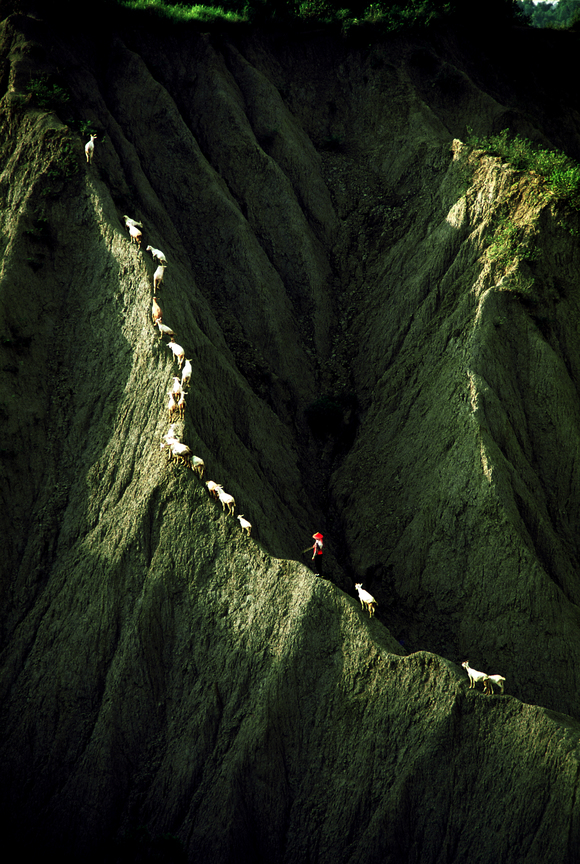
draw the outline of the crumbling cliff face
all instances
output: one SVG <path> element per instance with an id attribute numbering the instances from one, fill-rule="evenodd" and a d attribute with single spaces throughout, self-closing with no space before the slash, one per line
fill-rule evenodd
<path id="1" fill-rule="evenodd" d="M 502 100 L 507 86 L 499 65 L 492 80 L 461 42 L 396 38 L 363 48 L 317 33 L 299 39 L 273 34 L 223 35 L 126 22 L 73 33 L 37 16 L 13 13 L 1 23 L 0 474 L 5 531 L 2 567 L 1 767 L 5 835 L 76 858 L 132 860 L 145 854 L 136 837 L 173 835 L 190 862 L 574 862 L 578 840 L 580 618 L 579 614 L 580 266 L 577 244 L 539 179 L 461 143 L 468 125 L 487 133 L 506 123 L 542 141 L 579 148 L 576 106 L 539 101 L 535 117 Z M 167 395 L 178 365 L 150 321 L 154 263 L 144 247 L 162 248 L 169 262 L 157 299 L 194 369 L 179 433 L 254 526 L 248 539 L 191 471 L 159 450 L 168 428 Z M 534 257 L 510 247 L 490 255 L 490 243 L 505 218 L 536 244 Z M 469 690 L 464 661 L 506 677 L 506 696 Z M 321 579 L 302 551 L 316 529 L 327 539 Z M 372 621 L 355 598 L 354 582 L 362 582 L 380 603 Z M 86 164 L 80 125 L 89 121 L 98 133 L 94 162 Z M 124 213 L 143 223 L 143 249 L 129 242 Z M 43 106 L 38 81 L 71 95 Z"/>

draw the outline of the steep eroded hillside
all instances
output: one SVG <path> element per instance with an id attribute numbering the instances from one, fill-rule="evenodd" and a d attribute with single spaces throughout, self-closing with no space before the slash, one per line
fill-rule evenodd
<path id="1" fill-rule="evenodd" d="M 221 34 L 167 28 L 136 19 L 71 33 L 33 15 L 13 14 L 2 22 L 0 197 L 2 226 L 0 383 L 2 507 L 9 523 L 2 568 L 2 796 L 7 833 L 74 858 L 118 854 L 137 827 L 178 837 L 190 861 L 440 862 L 574 860 L 577 839 L 579 616 L 578 612 L 579 268 L 577 245 L 541 180 L 461 143 L 469 126 L 488 133 L 506 124 L 558 145 L 541 99 L 534 120 L 500 100 L 505 85 L 460 61 L 469 51 L 449 36 L 392 40 L 363 48 L 323 34 Z M 187 466 L 168 461 L 160 446 L 168 429 L 167 395 L 179 367 L 150 320 L 154 263 L 145 246 L 162 249 L 170 261 L 157 296 L 167 323 L 193 363 L 192 383 L 177 431 L 254 526 L 249 539 Z M 490 254 L 490 242 L 506 218 L 535 243 L 536 254 Z M 467 657 L 473 666 L 507 677 L 506 695 L 474 693 L 460 664 Z M 315 529 L 325 534 L 322 579 L 302 551 Z M 372 621 L 355 598 L 354 582 L 362 582 L 380 604 Z M 142 249 L 131 243 L 124 214 L 143 223 Z M 87 164 L 83 150 L 89 122 L 98 134 L 93 164 Z M 52 103 L 41 105 L 40 91 L 55 85 L 71 96 Z M 577 130 L 568 117 L 569 152 L 578 146 Z"/>

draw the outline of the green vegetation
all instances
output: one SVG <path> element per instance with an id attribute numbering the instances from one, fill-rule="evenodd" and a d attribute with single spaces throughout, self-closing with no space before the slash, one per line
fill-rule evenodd
<path id="1" fill-rule="evenodd" d="M 521 225 L 516 224 L 509 216 L 501 216 L 496 224 L 492 241 L 487 251 L 488 260 L 496 262 L 502 267 L 507 268 L 512 261 L 516 260 L 529 262 L 535 260 L 538 254 L 535 245 L 535 241 L 537 233 L 532 223 Z"/>
<path id="2" fill-rule="evenodd" d="M 216 21 L 235 23 L 287 22 L 292 21 L 297 24 L 338 25 L 344 31 L 357 27 L 371 27 L 379 33 L 412 28 L 424 28 L 441 19 L 451 19 L 468 23 L 472 12 L 466 9 L 465 0 L 380 0 L 373 2 L 366 0 L 208 0 L 203 4 L 188 2 L 175 3 L 170 0 L 116 0 L 117 5 L 127 10 L 147 12 L 177 23 L 192 22 L 206 23 Z M 522 16 L 514 0 L 487 0 L 486 17 L 496 25 L 502 22 L 510 23 Z"/>
<path id="3" fill-rule="evenodd" d="M 45 241 L 50 235 L 50 227 L 47 217 L 41 216 L 35 220 L 33 228 L 25 229 L 24 233 L 33 239 Z"/>
<path id="4" fill-rule="evenodd" d="M 524 184 L 517 178 L 497 201 L 497 214 L 490 227 L 489 242 L 486 251 L 487 260 L 503 271 L 502 288 L 532 302 L 539 302 L 534 279 L 528 265 L 537 260 L 540 254 L 537 244 L 539 233 L 538 221 L 546 205 L 555 205 L 553 212 L 559 225 L 573 235 L 579 234 L 580 192 L 580 165 L 561 151 L 543 148 L 526 139 L 512 133 L 506 129 L 497 135 L 479 138 L 469 132 L 466 143 L 472 148 L 499 157 L 513 169 L 529 174 L 529 181 Z"/>
<path id="5" fill-rule="evenodd" d="M 70 117 L 71 96 L 68 90 L 56 82 L 47 74 L 29 80 L 25 88 L 28 98 L 22 94 L 15 94 L 13 98 L 13 104 L 17 104 L 19 109 L 23 108 L 28 101 L 40 108 L 58 114 L 61 120 L 72 129 L 78 131 L 85 139 L 98 131 L 91 120 L 75 120 Z M 71 176 L 79 171 L 74 156 L 71 138 L 62 140 L 60 164 L 58 170 L 52 167 L 45 173 L 50 177 Z M 100 145 L 106 141 L 106 136 L 100 135 Z"/>
<path id="6" fill-rule="evenodd" d="M 518 268 L 509 275 L 500 280 L 499 287 L 501 291 L 509 291 L 512 295 L 516 295 L 521 299 L 535 304 L 541 300 L 541 295 L 536 285 L 535 279 L 529 275 L 524 275 Z M 499 318 L 498 325 L 504 324 L 506 319 Z"/>
<path id="7" fill-rule="evenodd" d="M 517 0 L 518 7 L 534 27 L 565 29 L 578 24 L 580 17 L 580 0 L 559 0 L 559 2 L 541 2 L 535 3 L 531 0 Z"/>
<path id="8" fill-rule="evenodd" d="M 560 151 L 542 148 L 527 139 L 512 134 L 508 128 L 497 135 L 485 137 L 476 137 L 468 130 L 467 144 L 474 149 L 484 150 L 487 154 L 499 156 L 517 170 L 532 172 L 543 177 L 550 197 L 557 202 L 561 202 L 569 211 L 580 212 L 580 164 Z"/>
<path id="9" fill-rule="evenodd" d="M 72 128 L 76 128 L 84 138 L 88 137 L 92 134 L 97 134 L 97 130 L 91 120 L 81 120 L 76 123 L 71 123 L 69 124 Z"/>
<path id="10" fill-rule="evenodd" d="M 44 174 L 54 180 L 70 178 L 79 172 L 79 168 L 78 161 L 75 155 L 73 141 L 69 134 L 64 134 L 56 135 L 51 143 L 51 150 L 54 155 L 54 160 Z"/>
<path id="11" fill-rule="evenodd" d="M 182 23 L 192 21 L 203 23 L 218 21 L 240 22 L 249 20 L 242 10 L 227 9 L 227 0 L 221 5 L 201 4 L 172 3 L 165 0 L 119 0 L 119 5 L 130 10 L 152 12 L 161 17 L 177 23 Z"/>
<path id="12" fill-rule="evenodd" d="M 38 107 L 57 112 L 62 110 L 70 100 L 70 95 L 66 89 L 56 83 L 51 81 L 48 75 L 43 75 L 37 78 L 30 79 L 26 87 L 26 92 L 31 95 L 35 103 Z"/>

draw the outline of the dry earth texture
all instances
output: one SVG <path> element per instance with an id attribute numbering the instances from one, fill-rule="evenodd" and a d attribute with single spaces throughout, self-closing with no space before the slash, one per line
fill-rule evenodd
<path id="1" fill-rule="evenodd" d="M 578 97 L 541 84 L 540 56 L 557 76 L 579 49 L 575 35 L 516 32 L 493 50 L 441 34 L 360 46 L 322 33 L 222 35 L 141 22 L 73 30 L 30 13 L 5 16 L 0 31 L 0 206 L 2 257 L 0 276 L 0 460 L 3 525 L 0 783 L 5 845 L 76 860 L 360 864 L 575 861 L 580 835 L 578 792 L 580 744 L 580 254 L 542 179 L 464 145 L 468 125 L 485 135 L 505 127 L 579 155 Z M 175 429 L 254 527 L 249 538 L 195 474 L 159 449 L 169 425 L 166 397 L 179 367 L 151 321 L 154 262 L 145 246 L 162 249 L 169 261 L 157 300 L 194 370 L 184 413 Z M 506 678 L 506 695 L 469 689 L 463 662 Z M 320 577 L 302 552 L 318 529 L 327 540 Z M 379 601 L 372 621 L 355 596 L 358 581 Z M 125 213 L 144 225 L 141 249 L 130 240 Z M 98 135 L 93 163 L 84 160 L 89 123 Z"/>

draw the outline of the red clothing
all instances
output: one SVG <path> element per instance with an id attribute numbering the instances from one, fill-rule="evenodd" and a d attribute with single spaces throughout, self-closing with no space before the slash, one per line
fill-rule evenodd
<path id="1" fill-rule="evenodd" d="M 312 548 L 313 548 L 313 558 L 317 555 L 322 555 L 323 553 L 323 542 L 324 541 L 316 539 L 314 544 Z"/>

